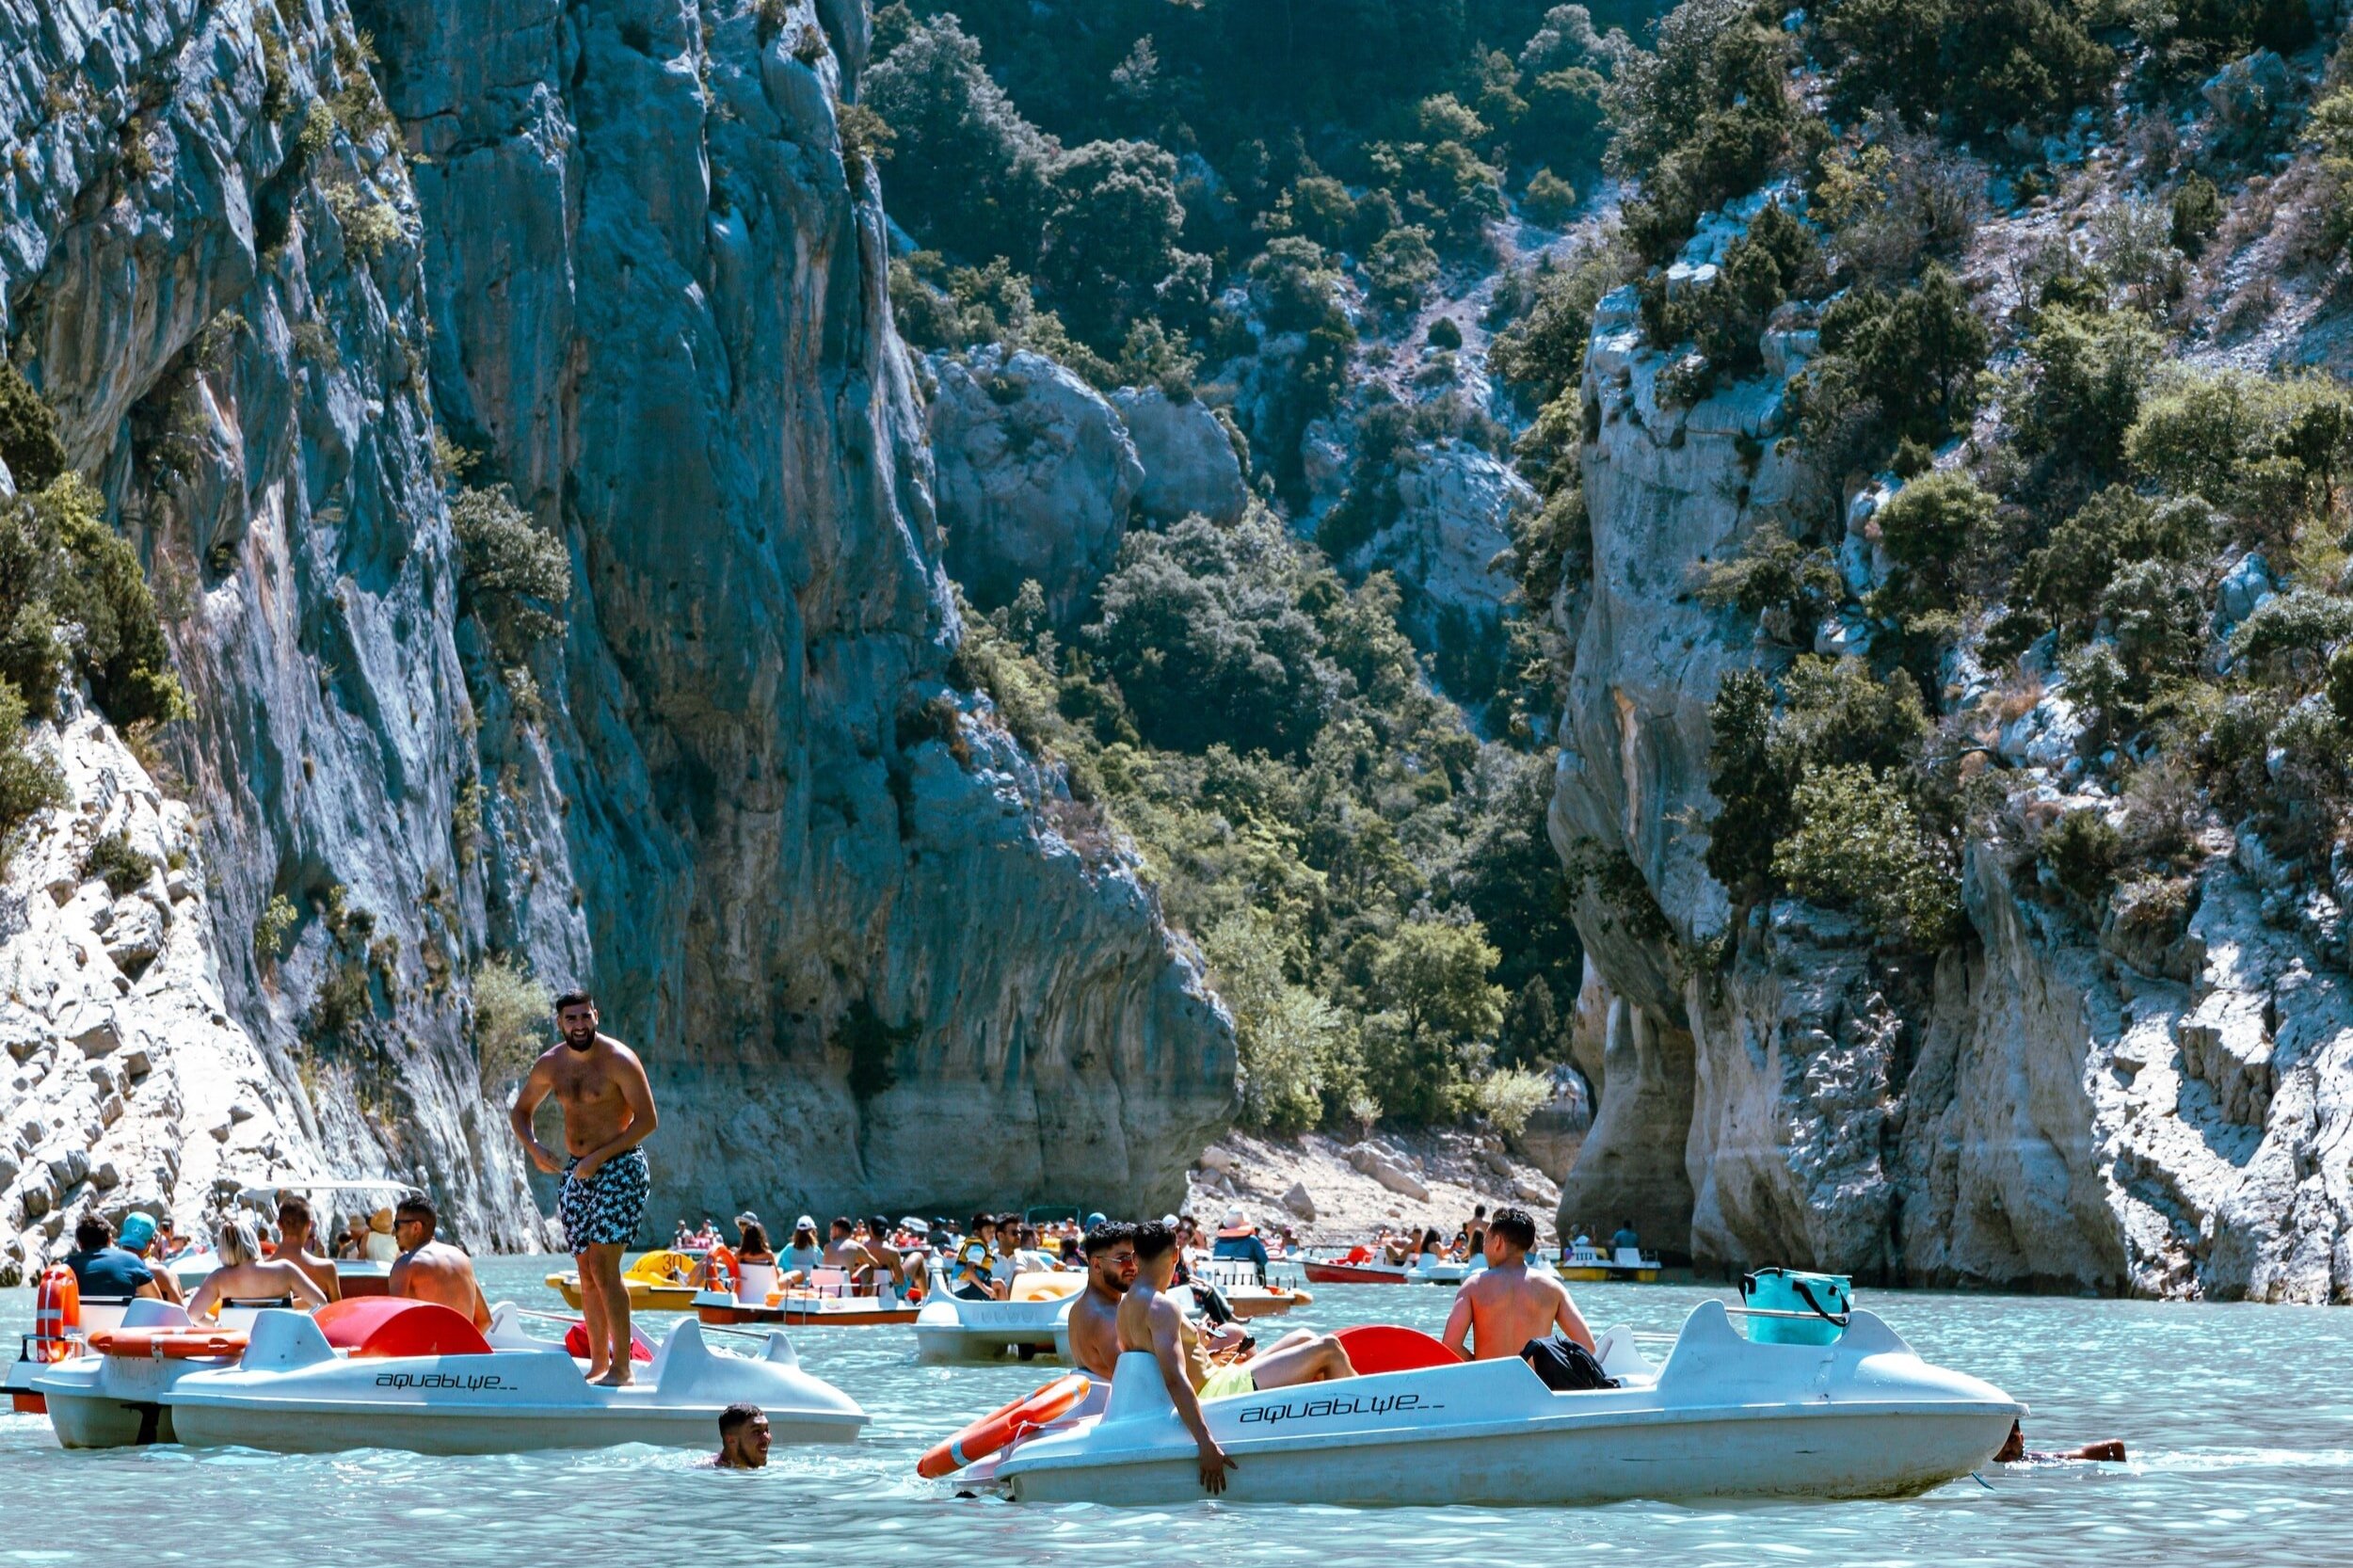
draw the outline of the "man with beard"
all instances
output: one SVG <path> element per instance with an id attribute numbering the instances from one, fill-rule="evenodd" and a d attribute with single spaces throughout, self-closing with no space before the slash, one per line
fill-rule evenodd
<path id="1" fill-rule="evenodd" d="M 540 1057 L 520 1087 L 509 1121 L 534 1164 L 550 1175 L 561 1175 L 557 1212 L 578 1267 L 588 1340 L 590 1380 L 616 1387 L 632 1384 L 631 1310 L 619 1266 L 623 1251 L 634 1240 L 650 1190 L 650 1167 L 642 1144 L 656 1128 L 657 1116 L 646 1071 L 633 1050 L 599 1032 L 596 1004 L 584 990 L 559 996 L 554 1006 L 562 1041 Z M 563 1113 L 568 1158 L 561 1160 L 538 1142 L 533 1128 L 533 1113 L 551 1094 L 556 1097 Z"/>
<path id="2" fill-rule="evenodd" d="M 1109 1384 L 1119 1354 L 1117 1321 L 1119 1304 L 1138 1275 L 1134 1225 L 1124 1222 L 1105 1222 L 1089 1230 L 1080 1244 L 1089 1273 L 1086 1288 L 1072 1304 L 1068 1323 L 1071 1358 L 1080 1368 Z"/>

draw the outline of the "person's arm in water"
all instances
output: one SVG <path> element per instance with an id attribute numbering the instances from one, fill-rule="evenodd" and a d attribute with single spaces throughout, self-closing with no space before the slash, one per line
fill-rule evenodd
<path id="1" fill-rule="evenodd" d="M 1174 1302 L 1160 1295 L 1150 1303 L 1149 1315 L 1154 1351 L 1166 1387 L 1179 1416 L 1196 1441 L 1201 1485 L 1212 1496 L 1223 1492 L 1225 1484 L 1225 1471 L 1237 1465 L 1209 1434 L 1196 1391 L 1192 1384 L 1182 1347 L 1182 1314 Z"/>
<path id="2" fill-rule="evenodd" d="M 1567 1337 L 1591 1352 L 1598 1353 L 1596 1344 L 1586 1322 L 1567 1289 L 1556 1284 L 1554 1288 L 1559 1298 L 1553 1324 Z"/>
<path id="3" fill-rule="evenodd" d="M 642 1144 L 655 1130 L 657 1115 L 646 1070 L 634 1053 L 624 1047 L 616 1047 L 619 1084 L 632 1119 L 616 1137 L 583 1158 L 574 1172 L 579 1181 L 591 1180 L 604 1162 Z"/>
<path id="4" fill-rule="evenodd" d="M 560 1175 L 563 1168 L 563 1160 L 538 1142 L 533 1125 L 535 1112 L 553 1090 L 553 1078 L 547 1055 L 542 1055 L 520 1085 L 509 1114 L 510 1125 L 535 1166 L 547 1175 Z"/>
<path id="5" fill-rule="evenodd" d="M 1466 1282 L 1459 1288 L 1449 1311 L 1441 1338 L 1446 1348 L 1463 1359 L 1470 1359 L 1469 1337 L 1473 1328 L 1472 1283 Z"/>

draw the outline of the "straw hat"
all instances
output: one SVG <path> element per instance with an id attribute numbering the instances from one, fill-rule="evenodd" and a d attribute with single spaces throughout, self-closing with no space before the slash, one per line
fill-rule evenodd
<path id="1" fill-rule="evenodd" d="M 383 1233 L 390 1234 L 393 1228 L 394 1209 L 389 1206 L 379 1208 L 370 1215 L 369 1224 L 372 1230 Z"/>

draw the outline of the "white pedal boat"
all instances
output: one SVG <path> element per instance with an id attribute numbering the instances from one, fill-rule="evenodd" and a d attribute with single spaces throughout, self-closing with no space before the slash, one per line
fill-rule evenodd
<path id="1" fill-rule="evenodd" d="M 1011 1351 L 1025 1360 L 1048 1353 L 1068 1359 L 1067 1320 L 1072 1302 L 1083 1288 L 1085 1275 L 1077 1272 L 1026 1273 L 1016 1278 L 1008 1301 L 981 1301 L 959 1298 L 936 1284 L 913 1321 L 919 1361 L 933 1363 L 992 1360 Z"/>
<path id="2" fill-rule="evenodd" d="M 1212 1433 L 1236 1462 L 1225 1496 L 1241 1502 L 1443 1505 L 1571 1505 L 1632 1499 L 1760 1496 L 1865 1497 L 1913 1495 L 1968 1474 L 1990 1461 L 2025 1407 L 1988 1384 L 1924 1362 L 1875 1315 L 1857 1310 L 1838 1341 L 1823 1347 L 1755 1343 L 1737 1333 L 1721 1302 L 1704 1303 L 1691 1313 L 1664 1366 L 1653 1368 L 1623 1328 L 1603 1340 L 1604 1364 L 1625 1387 L 1556 1395 L 1519 1359 L 1443 1365 L 1217 1400 L 1203 1406 Z M 1193 1442 L 1177 1418 L 1150 1354 L 1123 1355 L 1104 1412 L 1023 1439 L 996 1459 L 987 1480 L 1016 1500 L 1160 1506 L 1202 1498 Z"/>
<path id="3" fill-rule="evenodd" d="M 779 1444 L 855 1440 L 869 1417 L 847 1395 L 801 1369 L 785 1336 L 772 1333 L 759 1357 L 712 1351 L 692 1320 L 680 1323 L 628 1388 L 596 1387 L 563 1347 L 524 1333 L 510 1304 L 496 1308 L 488 1336 L 449 1309 L 404 1302 L 408 1313 L 442 1314 L 448 1322 L 409 1320 L 400 1333 L 335 1334 L 360 1342 L 338 1348 L 328 1335 L 350 1324 L 279 1308 L 256 1313 L 242 1355 L 191 1360 L 95 1352 L 55 1365 L 34 1378 L 63 1447 L 103 1448 L 153 1441 L 308 1453 L 378 1447 L 428 1453 L 496 1453 L 639 1443 L 702 1448 L 715 1446 L 717 1414 L 737 1400 L 760 1403 Z M 185 1313 L 166 1304 L 141 1301 L 125 1311 L 124 1329 L 186 1328 Z M 404 1344 L 445 1347 L 430 1353 L 382 1353 Z M 337 1304 L 374 1309 L 379 1302 Z"/>

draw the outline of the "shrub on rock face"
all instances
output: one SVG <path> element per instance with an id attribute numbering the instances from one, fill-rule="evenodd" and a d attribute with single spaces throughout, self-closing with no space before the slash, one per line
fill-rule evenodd
<path id="1" fill-rule="evenodd" d="M 545 1042 L 547 1023 L 552 1013 L 552 992 L 520 963 L 505 956 L 489 956 L 476 965 L 472 977 L 472 1036 L 476 1053 L 480 1081 L 486 1095 L 493 1096 L 526 1074 Z"/>
<path id="2" fill-rule="evenodd" d="M 44 488 L 65 471 L 69 459 L 56 432 L 55 413 L 11 361 L 0 354 L 0 462 L 6 465 L 20 494 Z"/>
<path id="3" fill-rule="evenodd" d="M 54 760 L 32 751 L 24 744 L 27 712 L 22 696 L 10 681 L 0 676 L 0 874 L 5 874 L 19 830 L 40 810 L 67 804 L 69 797 L 62 774 Z"/>
<path id="4" fill-rule="evenodd" d="M 1193 517 L 1160 535 L 1130 533 L 1121 545 L 1118 566 L 1101 585 L 1101 617 L 1086 633 L 1107 674 L 1116 681 L 1147 738 L 1180 750 L 1200 750 L 1217 741 L 1277 755 L 1296 754 L 1315 732 L 1340 686 L 1318 624 L 1296 601 L 1292 555 L 1278 536 L 1280 523 L 1261 512 L 1228 530 Z"/>
<path id="5" fill-rule="evenodd" d="M 1917 285 L 1891 294 L 1867 285 L 1856 288 L 1824 310 L 1820 328 L 1821 354 L 1791 384 L 1804 446 L 1831 472 L 1875 464 L 1905 436 L 1933 443 L 1975 408 L 1977 374 L 1984 361 L 1990 338 L 1957 282 L 1942 268 L 1931 264 Z"/>
<path id="6" fill-rule="evenodd" d="M 1774 871 L 1798 896 L 1860 915 L 1884 938 L 1925 952 L 1941 947 L 1960 929 L 1959 880 L 1942 849 L 1929 838 L 1894 777 L 1862 766 L 1832 766 L 1809 770 L 1792 792 L 1796 829 L 1774 852 Z"/>
<path id="7" fill-rule="evenodd" d="M 1854 118 L 1882 101 L 1890 101 L 1918 127 L 1936 120 L 1957 139 L 1998 135 L 2020 123 L 2037 128 L 2057 122 L 2098 93 L 2113 65 L 2113 53 L 2088 35 L 2072 5 L 2052 0 L 1831 0 L 1817 9 L 1816 34 L 1833 64 L 1832 97 L 1843 118 Z"/>
<path id="8" fill-rule="evenodd" d="M 34 716 L 52 716 L 56 688 L 69 667 L 88 682 L 100 708 L 119 725 L 176 719 L 188 714 L 185 694 L 170 666 L 170 653 L 136 552 L 104 521 L 103 497 L 77 474 L 68 472 L 36 494 L 19 498 L 0 510 L 0 676 L 13 683 Z"/>
<path id="9" fill-rule="evenodd" d="M 571 561 L 562 542 L 539 528 L 502 492 L 465 488 L 453 498 L 449 510 L 463 561 L 462 584 L 466 608 L 481 619 L 504 665 L 522 664 L 536 646 L 563 633 L 561 610 L 568 596 Z"/>
<path id="10" fill-rule="evenodd" d="M 887 123 L 895 140 L 889 196 L 892 210 L 930 242 L 970 258 L 1006 257 L 1016 271 L 1029 272 L 1037 256 L 1048 197 L 1048 141 L 1026 120 L 983 67 L 980 45 L 950 13 L 910 24 L 895 47 L 880 54 L 861 84 L 860 100 Z"/>
<path id="11" fill-rule="evenodd" d="M 1564 225 L 1574 215 L 1578 195 L 1571 184 L 1554 174 L 1549 168 L 1543 168 L 1530 177 L 1524 195 L 1524 207 L 1529 216 L 1547 228 Z"/>
<path id="12" fill-rule="evenodd" d="M 1419 301 L 1427 288 L 1437 278 L 1438 259 L 1428 230 L 1415 224 L 1389 231 L 1372 248 L 1364 265 L 1375 297 L 1394 309 L 1410 309 Z"/>
<path id="13" fill-rule="evenodd" d="M 2095 909 L 2105 901 L 2123 855 L 2121 836 L 2098 809 L 2069 810 L 2044 834 L 2038 851 L 2041 862 L 2049 869 L 2057 884 L 2087 906 Z"/>
<path id="14" fill-rule="evenodd" d="M 2183 563 L 2201 557 L 2215 540 L 2211 511 L 2194 498 L 2157 504 L 2123 485 L 2114 485 L 2095 494 L 2056 529 L 2047 541 L 2027 557 L 2017 579 L 2020 595 L 2046 616 L 2051 625 L 2073 636 L 2089 623 L 2109 583 L 2122 567 L 2155 560 Z"/>
<path id="15" fill-rule="evenodd" d="M 2231 635 L 2231 657 L 2257 665 L 2299 669 L 2317 669 L 2331 648 L 2353 634 L 2353 600 L 2298 586 L 2264 601 Z"/>
<path id="16" fill-rule="evenodd" d="M 2100 312 L 2060 306 L 2041 309 L 2025 348 L 2025 363 L 2009 402 L 2022 449 L 2033 454 L 2049 454 L 2064 466 L 2098 479 L 2118 472 L 2124 460 L 2126 438 L 2140 414 L 2142 394 L 2162 350 L 2162 342 L 2140 317 L 2129 312 Z"/>
<path id="17" fill-rule="evenodd" d="M 1609 157 L 1614 171 L 1641 179 L 1641 195 L 1625 209 L 1626 231 L 1643 261 L 1667 262 L 1704 214 L 1759 186 L 1789 148 L 1796 115 L 1787 92 L 1787 72 L 1793 50 L 1787 34 L 1763 20 L 1746 0 L 1686 0 L 1658 23 L 1655 51 L 1632 53 L 1617 71 L 1609 102 L 1616 135 Z"/>
<path id="18" fill-rule="evenodd" d="M 1176 246 L 1185 216 L 1176 192 L 1174 157 L 1149 141 L 1094 141 L 1075 150 L 1051 168 L 1050 200 L 1037 275 L 1073 331 L 1099 351 L 1115 351 L 1130 322 L 1153 307 L 1157 293 L 1185 260 Z"/>
<path id="19" fill-rule="evenodd" d="M 1966 472 L 1956 470 L 1929 473 L 1902 487 L 1873 518 L 1881 542 L 1897 567 L 1883 591 L 1889 609 L 1899 616 L 1930 609 L 1951 609 L 1957 597 L 1957 571 L 1966 558 L 1985 546 L 1993 526 L 1995 502 Z"/>

